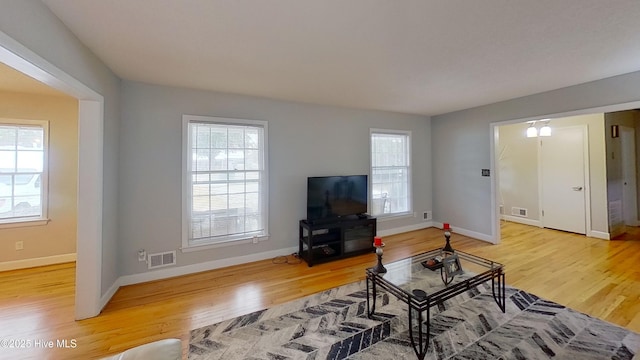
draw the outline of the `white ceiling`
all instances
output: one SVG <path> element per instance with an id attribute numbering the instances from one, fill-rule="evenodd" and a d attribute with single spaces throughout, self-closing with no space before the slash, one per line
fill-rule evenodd
<path id="1" fill-rule="evenodd" d="M 640 0 L 289 0 L 42 0 L 46 5 L 93 51 L 121 78 L 143 82 L 330 105 L 431 115 L 440 114 L 640 70 Z"/>

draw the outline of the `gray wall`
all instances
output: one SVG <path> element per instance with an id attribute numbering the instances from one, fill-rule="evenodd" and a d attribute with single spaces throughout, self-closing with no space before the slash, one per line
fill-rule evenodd
<path id="1" fill-rule="evenodd" d="M 177 265 L 182 266 L 293 247 L 298 245 L 298 221 L 306 216 L 306 180 L 307 176 L 362 174 L 369 174 L 369 128 L 380 128 L 407 130 L 412 131 L 414 210 L 419 213 L 431 209 L 430 121 L 429 117 L 384 112 L 364 111 L 272 100 L 253 97 L 158 86 L 122 81 L 122 121 L 120 129 L 119 190 L 119 254 L 122 276 L 148 271 L 143 263 L 137 262 L 137 250 L 143 248 L 150 252 L 177 250 L 181 245 L 181 127 L 183 114 L 266 120 L 269 128 L 269 217 L 270 240 L 256 244 L 237 245 L 188 253 L 177 252 Z M 379 230 L 424 224 L 420 218 L 405 218 L 398 220 L 379 222 Z"/>
<path id="2" fill-rule="evenodd" d="M 492 230 L 491 185 L 490 177 L 481 177 L 481 168 L 490 168 L 490 139 L 493 135 L 490 131 L 490 123 L 558 114 L 567 114 L 581 110 L 628 103 L 640 100 L 640 72 L 628 74 L 484 106 L 432 117 L 432 135 L 433 197 L 434 219 L 449 222 L 458 227 L 493 237 Z"/>
<path id="3" fill-rule="evenodd" d="M 63 23 L 42 3 L 36 0 L 0 0 L 0 30 L 30 50 L 100 94 L 104 96 L 104 185 L 103 202 L 102 287 L 102 295 L 119 277 L 117 266 L 117 213 L 116 209 L 117 187 L 117 167 L 119 114 L 118 95 L 119 79 L 65 27 Z"/>

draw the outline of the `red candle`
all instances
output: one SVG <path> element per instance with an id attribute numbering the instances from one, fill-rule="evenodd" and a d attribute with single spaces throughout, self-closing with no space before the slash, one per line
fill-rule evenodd
<path id="1" fill-rule="evenodd" d="M 381 237 L 376 237 L 378 236 L 374 237 L 374 247 L 375 245 L 377 247 L 382 246 L 382 242 Z"/>
<path id="2" fill-rule="evenodd" d="M 448 223 L 443 223 L 443 230 L 450 230 L 450 224 Z"/>

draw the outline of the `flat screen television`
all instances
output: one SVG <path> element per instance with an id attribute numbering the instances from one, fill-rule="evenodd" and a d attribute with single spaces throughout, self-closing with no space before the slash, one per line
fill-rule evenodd
<path id="1" fill-rule="evenodd" d="M 307 220 L 311 222 L 323 220 L 334 220 L 348 216 L 359 215 L 364 215 L 367 211 L 368 189 L 368 180 L 367 175 L 352 175 L 348 176 L 308 177 L 307 192 Z"/>

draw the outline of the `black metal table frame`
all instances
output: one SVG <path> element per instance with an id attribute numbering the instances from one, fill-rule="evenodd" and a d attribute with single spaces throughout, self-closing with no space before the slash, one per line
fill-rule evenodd
<path id="1" fill-rule="evenodd" d="M 387 280 L 382 276 L 372 271 L 372 268 L 366 270 L 367 309 L 370 319 L 375 312 L 377 292 L 377 285 L 408 305 L 409 335 L 416 354 L 419 360 L 423 360 L 427 353 L 430 337 L 430 308 L 485 282 L 491 280 L 493 298 L 504 314 L 506 303 L 504 266 L 499 263 L 460 251 L 455 250 L 459 257 L 468 261 L 488 268 L 488 270 L 457 283 L 451 284 L 444 288 L 425 297 L 419 298 Z M 412 257 L 412 263 L 419 262 L 432 258 L 440 254 L 441 249 L 436 249 Z M 413 312 L 417 312 L 418 328 L 418 339 L 417 344 L 413 333 Z M 423 331 L 423 323 L 426 323 L 426 340 Z M 426 322 L 422 316 L 426 310 Z M 372 305 L 369 299 L 372 294 Z M 424 271 L 432 271 L 425 268 Z"/>

